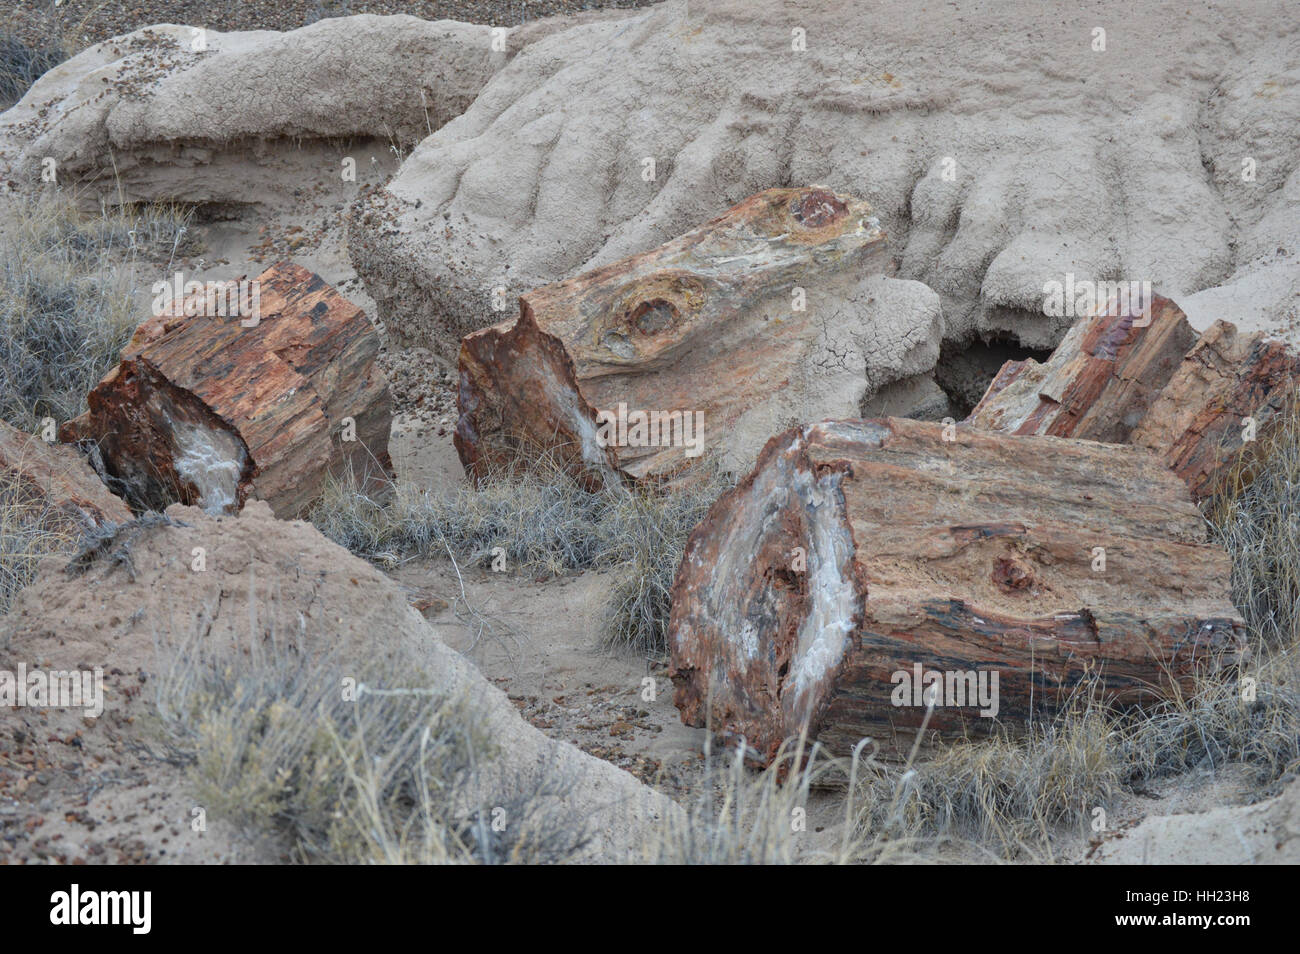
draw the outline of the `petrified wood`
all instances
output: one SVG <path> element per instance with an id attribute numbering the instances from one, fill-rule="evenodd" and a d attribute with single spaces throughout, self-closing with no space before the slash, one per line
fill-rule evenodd
<path id="1" fill-rule="evenodd" d="M 72 445 L 48 443 L 37 436 L 21 432 L 4 422 L 0 422 L 0 491 L 5 497 L 4 503 L 34 504 L 56 522 L 74 531 L 100 525 L 124 523 L 132 519 L 131 511 L 121 499 L 112 494 Z"/>
<path id="2" fill-rule="evenodd" d="M 684 722 L 744 740 L 756 761 L 770 761 L 782 742 L 805 729 L 834 752 L 845 753 L 866 736 L 886 751 L 908 743 L 925 719 L 920 690 L 904 692 L 898 706 L 899 674 L 971 674 L 976 681 L 997 675 L 996 720 L 1013 732 L 1053 713 L 1086 681 L 1101 700 L 1132 705 L 1188 684 L 1196 668 L 1232 665 L 1244 651 L 1242 623 L 1229 598 L 1227 554 L 1207 541 L 1204 523 L 1183 486 L 1157 455 L 1143 448 L 1048 437 L 1020 437 L 918 421 L 888 418 L 824 423 L 790 430 L 770 440 L 751 475 L 719 500 L 689 539 L 673 590 L 668 634 L 676 703 Z M 928 728 L 945 738 L 988 731 L 994 720 L 977 714 L 984 706 L 943 695 Z"/>
<path id="3" fill-rule="evenodd" d="M 1044 364 L 1028 359 L 1005 364 L 966 421 L 972 426 L 1019 435 L 1038 434 L 1122 443 L 1181 364 L 1196 337 L 1183 312 L 1171 300 L 1155 295 L 1147 310 L 1144 302 L 1112 300 L 1075 324 Z"/>
<path id="4" fill-rule="evenodd" d="M 1287 344 L 1261 333 L 1244 333 L 1228 322 L 1218 321 L 1202 335 L 1128 439 L 1131 443 L 1156 450 L 1191 489 L 1197 501 L 1212 496 L 1223 486 L 1242 450 L 1265 445 L 1280 412 L 1295 400 L 1300 376 L 1300 355 Z"/>
<path id="5" fill-rule="evenodd" d="M 1300 382 L 1300 354 L 1285 343 L 1260 332 L 1242 332 L 1228 322 L 1217 322 L 1198 338 L 1180 309 L 1171 301 L 1155 295 L 1149 316 L 1119 305 L 1117 299 L 1075 324 L 1046 362 L 1018 361 L 1005 364 L 965 422 L 968 426 L 1020 435 L 1051 435 L 1144 446 L 1160 453 L 1200 502 L 1216 492 L 1247 444 L 1264 440 L 1271 425 Z"/>
<path id="6" fill-rule="evenodd" d="M 93 442 L 106 472 L 136 509 L 160 509 L 175 501 L 215 511 L 235 512 L 250 494 L 267 501 L 279 516 L 296 516 L 318 496 L 326 476 L 352 470 L 364 484 L 383 479 L 392 471 L 387 448 L 392 409 L 386 381 L 375 363 L 380 341 L 366 315 L 318 276 L 295 264 L 277 263 L 260 275 L 243 299 L 244 311 L 224 306 L 234 299 L 234 282 L 182 295 L 137 328 L 119 363 L 88 395 L 89 412 L 63 426 L 63 439 Z M 246 313 L 251 299 L 255 314 Z"/>
<path id="7" fill-rule="evenodd" d="M 819 305 L 833 301 L 846 285 L 884 267 L 884 235 L 865 202 L 815 188 L 768 190 L 748 198 L 722 216 L 655 249 L 532 291 L 521 298 L 519 317 L 466 336 L 459 355 L 459 420 L 454 440 L 465 469 L 476 477 L 544 451 L 552 454 L 572 473 L 593 485 L 672 476 L 728 435 L 739 417 L 785 389 L 803 386 L 808 352 L 820 333 Z M 642 435 L 633 432 L 636 414 L 659 415 Z M 628 428 L 601 430 L 597 418 L 602 421 L 629 418 Z M 679 430 L 683 424 L 704 428 L 703 442 Z"/>

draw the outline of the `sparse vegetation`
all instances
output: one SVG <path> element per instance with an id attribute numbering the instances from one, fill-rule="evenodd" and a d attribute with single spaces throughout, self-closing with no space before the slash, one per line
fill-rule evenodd
<path id="1" fill-rule="evenodd" d="M 1250 650 L 1232 669 L 1200 671 L 1187 692 L 1122 712 L 1090 694 L 1087 680 L 1055 719 L 881 757 L 869 742 L 845 759 L 793 738 L 761 772 L 718 743 L 675 725 L 662 667 L 672 587 L 688 536 L 727 485 L 721 477 L 685 490 L 585 490 L 544 455 L 527 471 L 429 491 L 395 484 L 376 494 L 335 479 L 308 516 L 327 537 L 388 570 L 421 558 L 455 561 L 384 581 L 307 533 L 265 550 L 302 527 L 222 516 L 218 528 L 150 543 L 156 527 L 191 526 L 157 512 L 88 532 L 13 474 L 0 473 L 0 615 L 50 554 L 69 554 L 64 578 L 26 597 L 0 641 L 3 669 L 102 665 L 111 677 L 104 719 L 31 703 L 0 708 L 0 854 L 7 863 L 214 859 L 239 842 L 190 838 L 177 814 L 194 804 L 259 842 L 259 858 L 308 863 L 564 863 L 605 842 L 596 811 L 644 792 L 608 771 L 589 789 L 554 768 L 501 757 L 519 728 L 539 763 L 579 757 L 536 736 L 541 730 L 679 794 L 680 809 L 619 860 L 663 864 L 854 864 L 927 860 L 1064 861 L 1080 852 L 1096 808 L 1121 818 L 1204 808 L 1241 779 L 1240 799 L 1271 796 L 1300 771 L 1300 407 L 1269 420 L 1203 515 L 1231 562 L 1232 601 L 1245 618 Z M 1044 68 L 1033 67 L 1043 31 L 1021 4 L 990 20 L 963 8 L 963 41 L 935 9 L 878 37 L 866 19 L 810 9 L 807 57 L 729 70 L 788 26 L 694 9 L 621 22 L 601 13 L 512 33 L 507 54 L 473 42 L 486 28 L 394 22 L 397 56 L 356 56 L 378 71 L 431 43 L 464 69 L 387 87 L 428 94 L 419 134 L 470 109 L 415 155 L 402 98 L 333 97 L 329 23 L 303 38 L 256 39 L 150 35 L 104 48 L 101 67 L 40 96 L 41 119 L 11 130 L 7 158 L 49 150 L 131 167 L 138 194 L 212 197 L 214 256 L 234 274 L 280 251 L 375 301 L 410 341 L 488 321 L 488 291 L 570 278 L 676 235 L 765 184 L 863 182 L 879 219 L 903 242 L 825 293 L 753 235 L 696 282 L 681 261 L 647 252 L 625 287 L 583 301 L 604 311 L 568 353 L 589 397 L 619 389 L 617 372 L 692 372 L 647 390 L 669 407 L 701 388 L 700 334 L 736 345 L 741 334 L 707 321 L 713 300 L 765 267 L 806 285 L 762 333 L 771 350 L 737 348 L 730 414 L 759 380 L 779 381 L 784 393 L 746 410 L 748 426 L 885 379 L 893 402 L 933 376 L 961 417 L 1010 358 L 1047 357 L 1018 344 L 1056 341 L 1066 316 L 1036 300 L 1048 268 L 1190 276 L 1229 316 L 1295 317 L 1283 294 L 1297 253 L 1276 157 L 1294 155 L 1294 44 L 1274 44 L 1268 17 L 1241 17 L 1214 2 L 1172 18 L 1097 16 L 1139 49 L 1164 28 L 1166 70 L 1095 70 L 1079 35 Z M 188 211 L 170 207 L 87 210 L 60 184 L 37 199 L 27 169 L 13 169 L 0 224 L 0 418 L 31 434 L 74 417 L 146 313 L 149 286 L 198 251 Z M 884 612 L 866 626 L 839 564 L 818 547 L 819 575 L 778 566 L 741 595 L 795 591 L 811 610 L 807 629 L 782 625 L 774 650 L 754 650 L 746 620 L 719 614 L 749 660 L 770 660 L 772 677 L 746 680 L 747 701 L 800 691 L 837 661 L 825 603 L 845 628 L 915 630 L 969 571 L 978 626 L 929 645 L 943 658 L 994 634 L 1004 645 L 1035 629 L 991 626 L 986 609 L 1036 605 L 1091 543 L 1070 532 L 1085 494 L 1057 492 L 998 523 L 944 519 L 948 500 L 988 501 L 1010 482 L 977 484 L 937 453 L 925 467 L 945 467 L 932 514 L 918 501 L 921 550 L 906 612 L 883 595 L 902 561 L 882 545 L 854 568 Z M 0 16 L 0 111 L 78 49 L 154 21 L 218 30 L 290 28 L 336 14 L 402 12 L 501 26 L 586 7 L 643 6 L 655 0 L 395 0 L 136 5 L 25 0 Z M 1069 407 L 1105 390 L 1105 421 L 1143 419 L 1156 393 L 1121 354 L 1159 354 L 1149 367 L 1171 370 L 1187 328 L 1141 340 L 1134 311 L 1087 340 Z M 1163 619 L 1208 605 L 1189 581 L 1222 583 L 1223 554 L 1209 548 L 1201 575 L 1157 543 L 1156 571 L 1108 605 L 1121 613 L 1158 591 Z M 802 398 L 795 351 L 813 340 L 792 322 L 807 303 L 840 362 Z M 269 83 L 198 90 L 207 69 L 245 51 L 250 72 L 311 93 L 279 110 Z M 420 371 L 394 405 L 444 432 L 447 394 Z M 460 640 L 450 615 L 480 630 L 503 603 L 526 649 Z M 1118 164 L 1103 138 L 1117 98 L 1149 142 Z M 975 535 L 1055 569 L 1035 575 L 970 557 Z M 671 310 L 674 336 L 637 338 L 634 359 L 599 354 L 615 322 L 658 336 Z M 660 154 L 659 184 L 641 182 L 618 123 L 630 103 L 637 148 Z M 767 551 L 827 522 L 791 512 L 789 528 L 766 505 Z M 1014 538 L 1054 501 L 1069 511 L 1045 548 Z M 843 212 L 820 201 L 775 210 L 811 235 Z M 425 652 L 443 635 L 483 668 L 441 672 Z M 700 51 L 676 96 L 671 41 L 685 31 Z M 598 625 L 604 642 L 656 661 L 579 657 Z M 1008 444 L 991 478 L 1012 476 L 1040 444 Z M 350 184 L 324 151 L 345 132 L 345 162 L 373 168 Z M 1124 546 L 1110 573 L 1142 578 L 1141 545 Z M 1055 415 L 1025 367 L 1010 390 Z M 901 506 L 841 533 L 856 548 Z M 231 607 L 241 570 L 267 603 Z M 602 575 L 551 590 L 530 581 L 591 570 Z M 1125 481 L 1118 508 L 1142 509 L 1143 480 Z M 1258 832 L 1220 823 L 1208 851 Z M 917 486 L 896 469 L 858 493 Z M 119 101 L 106 123 L 54 123 Z M 502 559 L 517 579 L 495 584 L 473 578 Z M 1180 214 L 1207 190 L 1223 195 L 1208 215 Z M 382 23 L 338 26 L 383 47 Z M 942 315 L 899 289 L 942 294 Z M 1183 382 L 1163 396 L 1197 398 L 1213 391 Z M 223 639 L 247 608 L 249 638 Z M 1051 142 L 1061 127 L 1097 148 Z M 1137 405 L 1108 404 L 1112 390 L 1140 396 Z M 774 600 L 751 599 L 745 611 L 755 620 Z M 609 375 L 587 388 L 589 358 Z M 1222 404 L 1199 408 L 1194 436 Z M 391 114 L 400 134 L 364 121 Z M 810 644 L 804 673 L 788 661 Z M 1214 617 L 1230 612 L 1216 587 Z"/>
<path id="2" fill-rule="evenodd" d="M 217 815 L 279 843 L 292 861 L 320 863 L 552 863 L 571 859 L 589 840 L 583 821 L 564 805 L 571 782 L 546 766 L 518 779 L 512 800 L 482 803 L 482 777 L 497 753 L 467 701 L 447 696 L 410 661 L 379 654 L 361 669 L 280 644 L 254 642 L 223 652 L 204 645 L 168 647 L 169 669 L 162 674 L 157 704 L 171 757 L 188 765 L 198 799 Z M 493 812 L 503 812 L 509 824 L 495 831 Z"/>
<path id="3" fill-rule="evenodd" d="M 1300 409 L 1294 404 L 1279 414 L 1271 427 L 1265 428 L 1252 452 L 1241 457 L 1229 476 L 1226 490 L 1213 500 L 1208 509 L 1214 535 L 1232 556 L 1233 600 L 1244 616 L 1253 636 L 1265 647 L 1282 650 L 1300 643 Z"/>
<path id="4" fill-rule="evenodd" d="M 1238 678 L 1208 675 L 1198 679 L 1193 692 L 1149 707 L 1131 719 L 1116 745 L 1129 782 L 1164 777 L 1194 769 L 1216 771 L 1233 762 L 1252 766 L 1263 791 L 1273 783 L 1300 770 L 1300 679 L 1294 647 L 1283 651 L 1256 650 L 1255 659 L 1244 667 Z"/>
<path id="5" fill-rule="evenodd" d="M 19 101 L 40 76 L 67 58 L 67 53 L 59 46 L 42 46 L 34 48 L 26 44 L 17 36 L 7 32 L 0 32 L 0 111 L 7 109 Z"/>
<path id="6" fill-rule="evenodd" d="M 1236 461 L 1223 491 L 1206 506 L 1212 536 L 1222 544 L 1231 559 L 1233 600 L 1246 622 L 1251 657 L 1233 679 L 1205 675 L 1190 694 L 1148 709 L 1125 737 L 1125 761 L 1132 776 L 1146 778 L 1202 767 L 1217 768 L 1229 762 L 1244 762 L 1256 767 L 1265 786 L 1300 770 L 1300 407 L 1293 403 L 1281 410 L 1253 447 Z"/>
<path id="7" fill-rule="evenodd" d="M 869 760 L 857 793 L 860 803 L 859 824 L 873 836 L 872 847 L 888 845 L 913 846 L 953 839 L 976 845 L 993 857 L 1007 859 L 1020 856 L 1049 861 L 1054 834 L 1064 826 L 1082 826 L 1096 806 L 1107 806 L 1122 782 L 1122 766 L 1112 746 L 1115 730 L 1112 718 L 1085 693 L 1080 692 L 1053 722 L 1035 727 L 1023 737 L 1013 738 L 1003 733 L 988 739 L 939 746 L 922 761 L 909 760 L 908 765 Z"/>
<path id="8" fill-rule="evenodd" d="M 69 552 L 75 548 L 78 536 L 72 523 L 65 515 L 51 509 L 44 499 L 29 492 L 15 473 L 0 473 L 0 614 L 6 613 L 16 594 L 31 581 L 42 558 L 53 553 Z"/>
<path id="9" fill-rule="evenodd" d="M 741 748 L 719 753 L 706 741 L 705 768 L 696 792 L 685 802 L 682 823 L 665 826 L 659 839 L 650 845 L 646 861 L 655 864 L 715 865 L 820 863 L 845 864 L 893 859 L 912 850 L 900 842 L 872 845 L 854 819 L 856 787 L 851 785 L 846 795 L 847 810 L 837 811 L 836 830 L 817 849 L 804 846 L 813 822 L 807 818 L 815 789 L 853 778 L 870 759 L 855 758 L 833 759 L 807 740 L 791 740 L 783 746 L 770 766 L 757 773 L 746 766 Z"/>
<path id="10" fill-rule="evenodd" d="M 490 567 L 495 549 L 503 551 L 508 565 L 531 573 L 551 575 L 592 568 L 613 568 L 619 572 L 605 622 L 605 641 L 651 655 L 664 652 L 670 590 L 687 537 L 724 486 L 720 477 L 674 493 L 658 494 L 648 491 L 587 491 L 546 461 L 522 475 L 497 475 L 474 487 L 462 486 L 449 493 L 433 493 L 399 485 L 384 499 L 358 491 L 356 480 L 334 480 L 309 516 L 326 536 L 364 558 L 389 566 L 409 557 L 447 554 L 475 565 Z"/>
<path id="11" fill-rule="evenodd" d="M 1251 667 L 1243 675 L 1256 681 L 1254 701 L 1245 701 L 1239 680 L 1206 673 L 1191 694 L 1123 714 L 1081 696 L 1052 722 L 1017 738 L 1005 735 L 938 746 L 912 765 L 871 761 L 858 794 L 860 824 L 882 841 L 913 847 L 954 837 L 1003 859 L 1024 858 L 1051 861 L 1057 834 L 1087 824 L 1094 809 L 1113 806 L 1113 796 L 1125 787 L 1194 771 L 1215 772 L 1232 763 L 1251 765 L 1263 793 L 1300 768 L 1300 697 L 1292 652 Z"/>
<path id="12" fill-rule="evenodd" d="M 997 859 L 1052 860 L 1058 834 L 1087 825 L 1095 808 L 1109 806 L 1124 787 L 1195 770 L 1216 770 L 1230 763 L 1250 764 L 1266 788 L 1300 768 L 1300 685 L 1295 652 L 1300 588 L 1300 534 L 1295 517 L 1300 494 L 1300 429 L 1293 419 L 1273 432 L 1267 453 L 1252 457 L 1253 481 L 1240 479 L 1233 497 L 1220 498 L 1211 514 L 1214 531 L 1233 557 L 1234 591 L 1252 632 L 1252 658 L 1237 678 L 1205 672 L 1188 695 L 1126 713 L 1108 709 L 1082 691 L 1057 719 L 1026 734 L 943 745 L 906 764 L 872 759 L 858 762 L 852 794 L 852 846 L 821 860 L 882 860 L 957 841 Z M 502 476 L 442 497 L 400 489 L 386 502 L 357 495 L 345 481 L 333 487 L 312 517 L 327 535 L 364 556 L 383 562 L 444 551 L 487 567 L 494 547 L 504 548 L 511 565 L 550 574 L 601 566 L 624 571 L 612 598 L 606 633 L 611 642 L 662 652 L 669 591 L 686 537 L 722 487 L 720 482 L 695 495 L 590 494 L 551 468 L 539 468 L 519 478 Z M 849 773 L 851 762 L 820 759 L 795 772 L 792 751 L 765 772 L 754 773 L 730 756 L 709 768 L 699 798 L 686 805 L 690 822 L 654 848 L 655 860 L 697 863 L 779 863 L 797 860 L 789 834 L 791 810 L 807 803 L 808 790 Z M 1254 680 L 1254 700 L 1243 698 L 1243 679 Z"/>
<path id="13" fill-rule="evenodd" d="M 0 257 L 0 417 L 23 430 L 34 431 L 47 416 L 59 424 L 84 410 L 86 393 L 112 367 L 141 317 L 137 263 L 169 261 L 187 241 L 186 214 L 172 207 L 152 207 L 141 210 L 105 210 L 94 216 L 82 216 L 70 198 L 52 195 L 19 204 L 5 234 Z M 161 275 L 154 268 L 145 275 L 150 283 Z"/>

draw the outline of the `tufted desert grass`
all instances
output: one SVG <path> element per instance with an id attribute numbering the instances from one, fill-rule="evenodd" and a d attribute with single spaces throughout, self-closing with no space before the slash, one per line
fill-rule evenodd
<path id="1" fill-rule="evenodd" d="M 1147 712 L 1139 725 L 1126 738 L 1126 757 L 1136 775 L 1151 777 L 1198 767 L 1213 769 L 1233 761 L 1254 766 L 1259 784 L 1268 787 L 1300 770 L 1300 404 L 1290 399 L 1261 431 L 1260 439 L 1236 459 L 1220 492 L 1204 506 L 1212 537 L 1226 549 L 1232 563 L 1232 599 L 1246 622 L 1250 658 L 1233 679 L 1202 678 L 1187 696 L 1177 696 Z"/>
<path id="2" fill-rule="evenodd" d="M 7 612 L 16 594 L 33 579 L 42 560 L 52 554 L 73 552 L 81 539 L 78 529 L 66 515 L 52 508 L 37 494 L 33 494 L 15 473 L 0 471 L 0 614 Z"/>
<path id="3" fill-rule="evenodd" d="M 68 58 L 71 52 L 58 43 L 34 47 L 28 45 L 12 32 L 0 30 L 0 111 L 5 110 L 17 103 L 43 74 Z"/>
<path id="4" fill-rule="evenodd" d="M 589 840 L 584 820 L 564 806 L 573 782 L 546 765 L 518 775 L 511 797 L 481 803 L 480 774 L 498 755 L 470 704 L 437 688 L 439 680 L 396 655 L 378 655 L 359 667 L 330 656 L 302 653 L 286 643 L 252 641 L 226 651 L 198 645 L 166 647 L 169 663 L 156 682 L 156 706 L 169 759 L 187 767 L 197 802 L 215 817 L 227 819 L 245 832 L 278 846 L 289 861 L 322 864 L 483 864 L 556 863 L 573 859 Z"/>
<path id="5" fill-rule="evenodd" d="M 772 765 L 757 773 L 746 767 L 742 748 L 718 752 L 706 741 L 704 770 L 694 793 L 685 801 L 682 823 L 664 827 L 659 838 L 647 846 L 646 863 L 676 865 L 744 865 L 791 864 L 800 862 L 849 863 L 858 859 L 857 852 L 860 846 L 856 838 L 827 849 L 804 848 L 808 835 L 807 810 L 813 791 L 837 770 L 842 770 L 845 762 L 825 758 L 817 747 L 793 739 L 779 751 Z"/>
<path id="6" fill-rule="evenodd" d="M 330 539 L 365 558 L 387 566 L 415 556 L 447 555 L 486 569 L 500 556 L 508 568 L 547 577 L 587 569 L 613 569 L 617 573 L 603 626 L 606 644 L 654 656 L 666 651 L 665 633 L 670 607 L 670 590 L 688 536 L 726 484 L 714 475 L 680 492 L 585 490 L 545 457 L 521 474 L 496 474 L 473 486 L 467 484 L 438 493 L 399 484 L 382 497 L 359 492 L 357 480 L 347 476 L 332 480 L 308 517 Z"/>
<path id="7" fill-rule="evenodd" d="M 1177 695 L 1143 713 L 1123 738 L 1123 754 L 1132 778 L 1156 778 L 1191 770 L 1214 771 L 1230 762 L 1251 765 L 1262 792 L 1275 791 L 1278 782 L 1300 771 L 1300 406 L 1292 400 L 1261 430 L 1260 439 L 1232 464 L 1222 490 L 1204 506 L 1212 537 L 1226 549 L 1232 564 L 1232 599 L 1246 623 L 1249 657 L 1233 678 L 1199 678 L 1190 693 Z"/>
<path id="8" fill-rule="evenodd" d="M 0 419 L 32 435 L 40 433 L 48 418 L 56 426 L 84 410 L 87 391 L 112 367 L 142 315 L 138 310 L 140 283 L 162 277 L 141 267 L 147 261 L 166 261 L 186 244 L 186 214 L 172 207 L 106 210 L 94 215 L 82 214 L 69 194 L 50 194 L 37 198 L 17 200 L 8 208 L 0 243 Z M 47 554 L 76 548 L 79 536 L 61 513 L 50 510 L 13 475 L 0 477 L 0 611 L 6 610 L 18 590 L 30 580 L 41 557 Z"/>
<path id="9" fill-rule="evenodd" d="M 1227 549 L 1233 561 L 1233 598 L 1255 638 L 1271 649 L 1294 647 L 1300 640 L 1300 408 L 1293 400 L 1262 432 L 1258 441 L 1231 468 L 1225 489 L 1206 508 L 1215 538 Z"/>
<path id="10" fill-rule="evenodd" d="M 1015 737 L 1003 731 L 990 738 L 938 744 L 912 764 L 870 761 L 857 790 L 858 823 L 871 837 L 869 845 L 940 846 L 948 842 L 965 845 L 998 860 L 1055 861 L 1062 836 L 1089 834 L 1098 809 L 1113 814 L 1116 796 L 1154 780 L 1177 780 L 1191 773 L 1210 778 L 1230 765 L 1249 766 L 1260 796 L 1274 794 L 1300 767 L 1300 680 L 1293 651 L 1251 663 L 1241 676 L 1255 681 L 1251 699 L 1243 698 L 1243 681 L 1207 674 L 1197 679 L 1192 692 L 1136 711 L 1118 712 L 1081 693 L 1056 719 Z"/>
<path id="11" fill-rule="evenodd" d="M 173 207 L 106 209 L 95 215 L 82 215 L 71 196 L 51 193 L 39 198 L 16 200 L 0 242 L 0 418 L 33 434 L 47 417 L 60 424 L 84 410 L 87 391 L 112 367 L 139 321 L 146 317 L 144 291 L 168 272 L 173 256 L 190 246 L 186 213 Z"/>

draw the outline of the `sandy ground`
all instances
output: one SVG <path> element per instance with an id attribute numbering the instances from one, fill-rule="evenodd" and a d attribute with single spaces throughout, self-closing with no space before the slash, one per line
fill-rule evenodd
<path id="1" fill-rule="evenodd" d="M 672 690 L 665 665 L 600 647 L 599 628 L 612 573 L 593 571 L 560 578 L 535 580 L 516 574 L 455 565 L 448 558 L 409 561 L 390 572 L 445 642 L 472 659 L 491 680 L 505 690 L 527 720 L 547 733 L 570 742 L 678 795 L 703 756 L 704 732 L 682 726 L 672 702 Z M 407 414 L 394 423 L 391 450 L 399 481 L 436 492 L 465 479 L 449 433 L 438 437 L 437 427 Z"/>

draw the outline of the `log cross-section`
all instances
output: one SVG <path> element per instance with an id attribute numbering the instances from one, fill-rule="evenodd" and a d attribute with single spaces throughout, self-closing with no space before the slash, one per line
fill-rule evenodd
<path id="1" fill-rule="evenodd" d="M 1125 705 L 1150 700 L 1178 685 L 1185 690 L 1198 666 L 1217 668 L 1237 662 L 1244 651 L 1244 628 L 1228 594 L 1229 562 L 1223 550 L 1207 542 L 1205 525 L 1182 483 L 1146 448 L 1046 437 L 1020 437 L 893 418 L 822 423 L 788 431 L 770 440 L 751 475 L 719 500 L 690 536 L 674 585 L 668 633 L 676 702 L 684 722 L 743 740 L 757 761 L 771 760 L 783 741 L 805 732 L 840 754 L 870 736 L 886 751 L 906 744 L 920 728 L 926 709 L 905 683 L 935 673 L 968 686 L 996 677 L 996 722 L 1014 732 L 1056 711 L 1086 683 L 1103 700 Z M 988 731 L 995 721 L 978 699 L 940 698 L 928 728 L 946 738 Z"/>
<path id="2" fill-rule="evenodd" d="M 234 282 L 195 291 L 176 299 L 137 328 L 116 366 L 88 395 L 88 412 L 62 427 L 63 439 L 92 443 L 109 480 L 136 509 L 160 509 L 173 502 L 202 505 L 208 510 L 234 512 L 250 494 L 267 501 L 279 516 L 298 516 L 319 493 L 327 476 L 352 471 L 362 483 L 383 479 L 392 471 L 387 448 L 391 411 L 387 382 L 375 362 L 380 340 L 364 313 L 317 276 L 296 264 L 278 263 L 256 278 L 255 293 L 241 296 L 255 304 L 256 314 L 240 314 L 234 306 Z"/>

